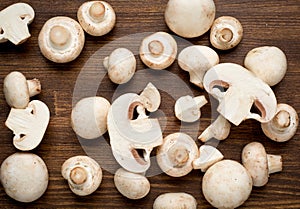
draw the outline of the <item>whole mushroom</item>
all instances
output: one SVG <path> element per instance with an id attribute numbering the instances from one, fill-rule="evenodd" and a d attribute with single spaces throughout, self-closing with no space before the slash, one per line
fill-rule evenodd
<path id="1" fill-rule="evenodd" d="M 197 202 L 195 198 L 191 195 L 183 192 L 180 192 L 176 193 L 167 193 L 159 195 L 155 200 L 153 204 L 153 209 L 196 209 L 197 207 Z"/>

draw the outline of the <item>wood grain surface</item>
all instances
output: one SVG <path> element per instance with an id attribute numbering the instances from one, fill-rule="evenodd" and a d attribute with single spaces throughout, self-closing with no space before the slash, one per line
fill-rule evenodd
<path id="1" fill-rule="evenodd" d="M 151 184 L 151 191 L 144 199 L 134 201 L 126 199 L 114 187 L 112 170 L 116 167 L 115 161 L 101 149 L 97 150 L 100 142 L 96 141 L 83 142 L 77 138 L 70 125 L 70 115 L 72 107 L 74 88 L 79 83 L 79 96 L 97 95 L 106 97 L 111 103 L 117 89 L 119 93 L 125 90 L 110 82 L 101 65 L 104 55 L 108 55 L 114 47 L 122 46 L 137 51 L 139 45 L 138 38 L 128 39 L 129 35 L 161 31 L 171 32 L 165 24 L 163 14 L 168 0 L 112 0 L 108 1 L 114 8 L 117 15 L 117 23 L 114 29 L 108 34 L 102 37 L 94 37 L 86 35 L 85 46 L 80 56 L 73 62 L 66 64 L 55 64 L 45 59 L 40 52 L 38 45 L 38 34 L 46 20 L 55 16 L 67 16 L 76 19 L 77 10 L 84 0 L 23 0 L 34 8 L 36 15 L 34 22 L 30 25 L 31 39 L 19 46 L 15 46 L 9 42 L 0 44 L 0 89 L 3 88 L 3 79 L 11 71 L 20 71 L 28 78 L 39 78 L 42 84 L 42 93 L 34 98 L 41 100 L 47 104 L 51 113 L 51 120 L 43 141 L 33 152 L 43 158 L 48 167 L 50 179 L 48 190 L 40 199 L 32 203 L 26 204 L 16 202 L 6 195 L 2 186 L 0 186 L 0 208 L 77 208 L 81 207 L 100 208 L 152 208 L 153 201 L 158 195 L 168 192 L 186 192 L 192 194 L 197 200 L 199 208 L 212 208 L 204 198 L 201 189 L 201 183 L 203 175 L 200 171 L 193 171 L 183 178 L 172 178 L 162 173 L 149 177 Z M 216 16 L 228 15 L 233 16 L 240 20 L 244 28 L 244 36 L 242 42 L 232 50 L 224 52 L 217 51 L 221 62 L 231 62 L 242 64 L 245 56 L 248 51 L 255 47 L 266 45 L 274 45 L 282 49 L 286 54 L 288 61 L 288 70 L 284 80 L 273 88 L 279 102 L 291 104 L 299 114 L 300 108 L 300 6 L 299 0 L 255 0 L 251 1 L 239 0 L 215 0 L 217 12 Z M 299 129 L 293 139 L 285 143 L 276 143 L 270 140 L 263 134 L 257 121 L 249 120 L 244 122 L 238 127 L 233 126 L 229 138 L 219 143 L 218 148 L 224 154 L 225 158 L 240 161 L 240 157 L 243 146 L 252 141 L 259 141 L 265 146 L 268 153 L 282 155 L 283 159 L 283 171 L 270 176 L 268 184 L 260 188 L 254 188 L 249 199 L 241 208 L 300 208 L 300 133 Z M 109 169 L 103 169 L 104 174 L 102 183 L 99 189 L 91 195 L 86 197 L 78 197 L 71 193 L 66 182 L 60 174 L 61 164 L 71 156 L 87 154 L 93 156 L 102 164 Z M 174 116 L 173 107 L 175 100 L 171 92 L 179 92 L 178 83 L 168 81 L 168 76 L 162 75 L 166 77 L 149 78 L 149 81 L 160 83 L 163 78 L 169 89 L 161 89 L 162 98 L 160 122 L 164 124 L 163 136 L 181 130 L 181 124 Z M 12 144 L 13 134 L 4 124 L 10 110 L 5 100 L 1 89 L 0 94 L 0 162 L 17 151 Z M 186 132 L 193 134 L 194 138 L 199 134 L 210 124 L 216 106 L 208 104 L 203 109 L 200 124 L 185 127 Z M 179 69 L 176 61 L 167 71 L 184 82 L 185 86 L 195 95 L 207 95 L 204 91 L 189 83 L 189 74 Z M 187 40 L 193 44 L 199 44 L 209 46 L 208 33 L 200 37 Z M 137 71 L 140 77 L 147 78 L 148 74 L 136 53 L 137 63 Z M 16 1 L 9 0 L 0 0 L 0 11 Z M 104 147 L 108 145 L 109 137 L 105 134 L 101 142 Z M 134 78 L 137 86 L 146 85 L 145 79 L 141 80 Z M 103 80 L 97 80 L 98 72 L 104 75 Z M 95 147 L 86 153 L 86 147 Z M 97 84 L 100 87 L 95 89 L 93 84 Z M 109 48 L 106 44 L 112 44 Z"/>

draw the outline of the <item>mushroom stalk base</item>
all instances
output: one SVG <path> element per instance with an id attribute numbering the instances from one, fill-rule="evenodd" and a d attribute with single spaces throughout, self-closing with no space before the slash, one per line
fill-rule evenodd
<path id="1" fill-rule="evenodd" d="M 282 171 L 282 157 L 279 155 L 275 155 L 267 154 L 268 168 L 268 173 L 270 174 Z"/>
<path id="2" fill-rule="evenodd" d="M 28 90 L 29 88 L 29 93 L 30 97 L 32 97 L 40 93 L 41 91 L 41 84 L 39 80 L 37 79 L 33 79 L 31 80 L 27 80 Z"/>

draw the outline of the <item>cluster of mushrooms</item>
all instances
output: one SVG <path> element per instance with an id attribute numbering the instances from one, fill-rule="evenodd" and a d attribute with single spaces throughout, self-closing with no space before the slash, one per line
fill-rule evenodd
<path id="1" fill-rule="evenodd" d="M 159 91 L 150 81 L 140 94 L 132 93 L 123 94 L 111 103 L 105 98 L 98 96 L 80 99 L 71 112 L 71 124 L 74 131 L 78 136 L 86 140 L 99 138 L 108 131 L 113 155 L 121 167 L 114 173 L 114 182 L 117 189 L 122 195 L 130 199 L 141 199 L 150 192 L 150 183 L 145 175 L 150 166 L 150 153 L 156 148 L 156 160 L 162 171 L 171 177 L 181 177 L 196 169 L 205 172 L 202 183 L 202 191 L 207 201 L 216 208 L 235 208 L 243 204 L 249 197 L 253 186 L 264 186 L 268 181 L 269 174 L 282 171 L 282 156 L 267 154 L 263 144 L 256 142 L 248 143 L 242 150 L 242 163 L 224 158 L 223 154 L 213 146 L 204 144 L 198 148 L 195 140 L 185 133 L 173 133 L 164 138 L 158 119 L 149 117 L 149 113 L 157 111 L 162 101 Z M 265 46 L 252 49 L 245 57 L 244 66 L 232 63 L 219 63 L 219 57 L 215 50 L 206 46 L 195 45 L 187 47 L 178 53 L 177 43 L 173 36 L 165 32 L 156 32 L 144 38 L 140 44 L 139 57 L 146 66 L 154 70 L 163 70 L 172 65 L 177 58 L 181 70 L 189 72 L 190 82 L 202 89 L 219 101 L 217 109 L 219 115 L 210 126 L 201 133 L 198 139 L 204 143 L 211 139 L 224 140 L 229 136 L 231 124 L 238 126 L 246 119 L 255 119 L 261 123 L 261 127 L 266 136 L 277 142 L 285 142 L 293 137 L 298 127 L 298 116 L 294 108 L 286 104 L 278 104 L 271 86 L 278 84 L 283 78 L 287 70 L 287 62 L 285 54 L 278 48 L 273 46 Z M 115 25 L 116 15 L 113 9 L 108 3 L 101 1 L 90 1 L 83 4 L 78 11 L 78 22 L 68 17 L 53 17 L 45 23 L 39 35 L 39 44 L 42 54 L 49 60 L 59 63 L 69 62 L 78 57 L 84 45 L 84 31 L 93 36 L 101 36 L 110 32 Z M 235 17 L 223 16 L 215 19 L 216 8 L 213 0 L 169 0 L 165 12 L 165 20 L 168 27 L 176 34 L 185 38 L 196 38 L 210 30 L 210 41 L 213 47 L 219 50 L 233 49 L 242 40 L 243 30 L 241 23 Z M 4 79 L 4 91 L 7 102 L 12 108 L 5 125 L 14 132 L 14 144 L 19 150 L 28 151 L 37 147 L 42 140 L 49 122 L 49 110 L 45 104 L 38 100 L 28 101 L 42 90 L 38 79 L 28 80 L 20 72 L 12 72 Z M 48 183 L 47 167 L 41 158 L 33 154 L 23 152 L 11 155 L 1 165 L 0 176 L 3 187 L 9 196 L 21 202 L 30 202 L 39 198 L 46 190 Z M 67 181 L 72 192 L 80 196 L 90 195 L 99 188 L 102 180 L 102 170 L 98 162 L 87 156 L 74 156 L 64 162 L 61 171 L 62 175 Z M 15 44 L 20 44 L 30 37 L 27 26 L 34 19 L 34 11 L 28 4 L 19 3 L 10 6 L 0 12 L 0 27 L 2 31 L 0 42 L 9 41 Z M 127 83 L 134 76 L 136 69 L 136 59 L 133 53 L 125 48 L 117 48 L 103 59 L 103 66 L 106 70 L 111 81 L 117 84 Z M 204 95 L 194 97 L 187 95 L 177 99 L 174 108 L 175 117 L 182 122 L 191 123 L 199 120 L 201 116 L 201 108 L 208 103 Z M 197 202 L 193 196 L 183 192 L 162 194 L 154 200 L 153 208 L 197 208 Z M 251 112 L 254 105 L 260 112 Z M 28 190 L 28 184 L 37 187 Z M 3 19 L 12 21 L 3 23 Z M 17 28 L 7 26 L 12 25 Z"/>

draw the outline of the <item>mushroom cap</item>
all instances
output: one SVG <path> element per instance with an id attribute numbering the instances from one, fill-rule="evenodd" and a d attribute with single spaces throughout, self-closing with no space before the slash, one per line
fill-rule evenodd
<path id="1" fill-rule="evenodd" d="M 194 140 L 188 135 L 184 133 L 174 133 L 165 137 L 162 145 L 158 147 L 157 152 L 157 162 L 162 171 L 169 175 L 173 177 L 180 177 L 188 174 L 193 168 L 192 163 L 194 159 L 198 158 L 199 154 L 198 148 Z"/>
<path id="2" fill-rule="evenodd" d="M 44 25 L 39 34 L 38 40 L 40 49 L 43 55 L 48 59 L 54 62 L 59 63 L 66 63 L 72 61 L 78 57 L 82 50 L 84 45 L 85 39 L 84 31 L 83 30 L 78 22 L 68 17 L 58 16 L 59 17 L 54 17 L 48 20 Z"/>
<path id="3" fill-rule="evenodd" d="M 27 107 L 30 99 L 29 91 L 26 78 L 22 73 L 15 71 L 10 73 L 5 77 L 4 82 L 3 89 L 6 101 L 8 105 L 14 108 L 21 109 L 23 109 Z"/>
<path id="4" fill-rule="evenodd" d="M 215 20 L 211 28 L 210 35 L 210 41 L 213 46 L 218 49 L 222 50 L 226 50 L 231 49 L 238 45 L 242 39 L 243 35 L 243 28 L 241 24 L 236 18 L 229 16 L 221 16 Z"/>
<path id="5" fill-rule="evenodd" d="M 197 202 L 195 198 L 191 195 L 186 193 L 180 192 L 178 193 L 167 193 L 159 195 L 155 200 L 153 204 L 153 209 L 185 209 L 183 208 L 192 209 L 196 209 L 197 207 Z"/>
<path id="6" fill-rule="evenodd" d="M 203 84 L 202 83 L 204 75 L 210 68 L 219 63 L 219 57 L 217 53 L 212 49 L 210 47 L 198 45 L 195 45 L 184 48 L 179 54 L 178 57 L 178 63 L 181 69 L 185 70 L 183 71 L 188 71 L 190 75 L 190 82 L 201 88 L 203 88 Z"/>
<path id="7" fill-rule="evenodd" d="M 30 153 L 15 153 L 4 160 L 1 166 L 0 170 L 1 182 L 7 195 L 16 200 L 20 202 L 32 202 L 38 199 L 43 195 L 47 188 L 48 184 L 48 171 L 46 166 L 43 160 L 38 156 L 34 154 Z"/>
<path id="8" fill-rule="evenodd" d="M 253 49 L 248 52 L 245 58 L 244 62 L 244 66 L 250 71 L 265 82 L 270 86 L 273 86 L 277 84 L 282 80 L 286 73 L 287 69 L 287 59 L 283 51 L 278 48 L 279 47 L 271 46 L 261 46 L 263 47 L 258 47 Z"/>
<path id="9" fill-rule="evenodd" d="M 215 5 L 213 0 L 169 0 L 165 12 L 165 21 L 169 28 L 176 34 L 185 38 L 192 38 L 197 37 L 202 35 L 209 30 L 214 20 L 216 10 Z"/>
<path id="10" fill-rule="evenodd" d="M 106 2 L 102 1 L 90 1 L 83 3 L 78 10 L 77 17 L 80 24 L 85 31 L 89 34 L 93 36 L 101 36 L 106 34 L 110 32 L 113 28 L 115 24 L 116 20 L 116 15 L 111 5 Z"/>
<path id="11" fill-rule="evenodd" d="M 134 54 L 129 50 L 125 48 L 116 48 L 110 55 L 104 59 L 103 63 L 108 72 L 108 75 L 111 81 L 117 84 L 123 84 L 129 81 L 133 76 L 136 70 L 136 60 Z"/>
<path id="12" fill-rule="evenodd" d="M 80 196 L 85 196 L 90 194 L 97 190 L 101 183 L 102 179 L 102 170 L 100 166 L 96 161 L 91 158 L 87 156 L 74 156 L 65 161 L 62 166 L 61 171 L 62 176 L 67 180 L 70 188 L 73 193 Z"/>
<path id="13" fill-rule="evenodd" d="M 155 112 L 159 107 L 161 103 L 161 97 L 159 92 L 157 88 L 150 82 L 149 82 L 144 90 L 142 91 L 140 95 L 140 99 L 144 107 L 150 112 Z"/>
<path id="14" fill-rule="evenodd" d="M 249 197 L 252 189 L 252 180 L 250 175 L 246 169 L 239 163 L 235 161 L 231 160 L 223 160 L 216 163 L 209 168 L 206 172 L 203 177 L 202 184 L 202 190 L 206 200 L 213 206 L 217 208 L 236 208 L 243 204 Z"/>
<path id="15" fill-rule="evenodd" d="M 255 142 L 253 142 L 248 144 L 243 148 L 242 155 L 242 162 L 245 168 L 247 169 L 251 176 L 253 180 L 253 185 L 256 186 L 261 186 L 265 185 L 268 181 L 269 174 L 268 167 L 267 154 L 264 147 L 261 143 Z"/>
<path id="16" fill-rule="evenodd" d="M 150 183 L 146 177 L 141 174 L 135 173 L 130 172 L 122 168 L 119 168 L 116 172 L 114 176 L 114 183 L 118 191 L 124 196 L 130 199 L 134 199 L 134 200 L 143 198 L 144 197 L 149 193 L 150 189 Z"/>
<path id="17" fill-rule="evenodd" d="M 261 127 L 265 135 L 271 139 L 272 140 L 278 142 L 284 142 L 290 140 L 296 133 L 299 123 L 299 118 L 297 113 L 295 109 L 289 105 L 287 104 L 278 104 L 277 107 L 277 112 L 275 116 L 270 122 L 266 123 L 261 123 Z"/>
<path id="18" fill-rule="evenodd" d="M 144 38 L 141 44 L 139 51 L 141 60 L 142 60 L 145 65 L 152 69 L 159 70 L 160 70 L 164 69 L 168 67 L 173 63 L 176 58 L 177 54 L 177 44 L 174 38 L 169 34 L 165 32 L 157 32 L 155 33 L 150 35 Z"/>
<path id="19" fill-rule="evenodd" d="M 102 97 L 95 96 L 97 97 L 89 97 L 81 99 L 75 106 L 72 111 L 71 116 L 71 121 L 72 127 L 75 133 L 81 137 L 85 139 L 94 139 L 103 135 L 107 130 L 107 116 L 110 106 L 109 101 Z"/>

